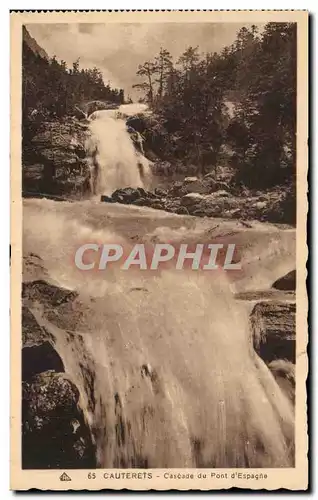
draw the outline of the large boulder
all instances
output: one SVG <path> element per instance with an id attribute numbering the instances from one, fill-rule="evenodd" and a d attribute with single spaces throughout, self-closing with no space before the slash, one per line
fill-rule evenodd
<path id="1" fill-rule="evenodd" d="M 182 207 L 180 203 L 180 199 L 176 198 L 168 198 L 165 202 L 165 210 L 172 213 L 179 213 L 179 210 L 184 208 L 186 207 Z M 186 209 L 187 214 L 188 214 L 188 210 Z"/>
<path id="2" fill-rule="evenodd" d="M 189 193 L 193 193 L 206 194 L 210 192 L 210 188 L 209 184 L 204 182 L 204 181 L 199 179 L 196 177 L 186 177 L 184 180 L 183 186 L 188 192 Z"/>
<path id="3" fill-rule="evenodd" d="M 115 201 L 111 196 L 105 195 L 101 195 L 101 199 L 100 200 L 101 202 L 114 203 Z"/>
<path id="4" fill-rule="evenodd" d="M 214 172 L 205 175 L 202 180 L 209 188 L 209 193 L 219 190 L 224 190 L 228 191 L 230 188 L 230 183 L 225 180 L 229 180 L 229 176 L 223 176 Z"/>
<path id="5" fill-rule="evenodd" d="M 206 199 L 204 197 L 202 194 L 192 192 L 183 196 L 181 200 L 181 205 L 187 207 L 194 206 L 192 205 L 197 205 Z"/>
<path id="6" fill-rule="evenodd" d="M 96 467 L 95 452 L 90 433 L 82 412 L 78 405 L 79 397 L 79 392 L 75 385 L 69 380 L 65 374 L 47 371 L 36 375 L 30 380 L 23 382 L 22 389 L 22 466 L 26 469 L 92 468 Z"/>
<path id="7" fill-rule="evenodd" d="M 154 194 L 160 198 L 165 198 L 167 195 L 167 191 L 165 189 L 158 187 L 157 186 L 154 190 Z"/>
<path id="8" fill-rule="evenodd" d="M 169 196 L 176 197 L 180 197 L 186 194 L 188 194 L 188 192 L 184 187 L 184 185 L 182 181 L 178 181 L 174 182 L 169 190 Z"/>
<path id="9" fill-rule="evenodd" d="M 296 290 L 296 270 L 293 270 L 288 273 L 274 282 L 272 286 L 274 288 L 279 290 L 294 291 Z"/>
<path id="10" fill-rule="evenodd" d="M 64 364 L 59 354 L 55 348 L 55 337 L 45 329 L 39 325 L 33 313 L 27 306 L 23 305 L 22 310 L 22 380 L 25 381 L 30 379 L 35 375 L 50 370 L 57 372 L 64 372 Z"/>
<path id="11" fill-rule="evenodd" d="M 228 191 L 224 190 L 219 190 L 209 195 L 208 200 L 213 200 L 219 198 L 227 198 L 231 197 L 231 195 Z"/>
<path id="12" fill-rule="evenodd" d="M 141 135 L 146 130 L 147 124 L 144 116 L 140 114 L 136 114 L 138 115 L 131 116 L 127 118 L 126 122 L 127 126 L 133 128 L 137 133 L 138 131 Z"/>
<path id="13" fill-rule="evenodd" d="M 268 201 L 266 209 L 264 212 L 263 220 L 267 220 L 270 222 L 284 223 L 294 225 L 296 225 L 296 187 L 294 182 L 293 182 L 287 186 L 279 186 L 275 188 L 272 192 L 268 193 Z"/>
<path id="14" fill-rule="evenodd" d="M 175 213 L 181 215 L 189 215 L 189 212 L 187 208 L 183 206 L 181 206 L 175 209 Z"/>
<path id="15" fill-rule="evenodd" d="M 133 204 L 139 206 L 145 206 L 154 208 L 159 209 L 165 209 L 164 200 L 160 198 L 157 194 L 147 191 L 143 188 L 134 188 L 128 187 L 119 189 L 114 192 L 111 197 L 112 202 L 115 202 L 125 204 Z M 101 200 L 104 201 L 104 195 Z"/>
<path id="16" fill-rule="evenodd" d="M 114 202 L 126 204 L 131 204 L 142 197 L 143 196 L 143 192 L 136 188 L 127 187 L 125 188 L 118 189 L 112 193 L 112 198 Z"/>
<path id="17" fill-rule="evenodd" d="M 23 146 L 23 155 L 22 184 L 23 192 L 54 194 L 83 194 L 87 186 L 87 180 L 89 173 L 88 165 L 86 159 L 85 142 L 88 132 L 87 124 L 81 123 L 77 118 L 67 118 L 50 121 L 43 121 L 35 134 L 30 141 L 24 141 Z"/>
<path id="18" fill-rule="evenodd" d="M 50 370 L 59 373 L 64 371 L 64 363 L 52 344 L 49 342 L 40 343 L 42 344 L 22 348 L 22 380 L 25 381 L 32 379 L 36 375 L 48 370 Z"/>
<path id="19" fill-rule="evenodd" d="M 251 321 L 253 344 L 255 349 L 258 353 L 266 362 L 270 362 L 276 359 L 285 359 L 295 364 L 296 325 L 295 321 L 296 309 L 296 303 L 276 301 L 266 301 L 255 304 L 250 317 Z"/>

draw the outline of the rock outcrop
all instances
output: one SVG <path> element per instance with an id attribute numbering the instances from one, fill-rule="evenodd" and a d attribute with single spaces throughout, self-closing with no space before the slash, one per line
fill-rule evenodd
<path id="1" fill-rule="evenodd" d="M 296 289 L 296 270 L 293 270 L 277 280 L 273 283 L 272 287 L 278 290 L 295 291 Z"/>
<path id="2" fill-rule="evenodd" d="M 72 291 L 67 290 L 48 283 L 43 280 L 37 280 L 27 283 L 23 283 L 22 290 L 22 296 L 25 301 L 30 300 L 32 301 L 37 300 L 41 300 L 42 303 L 50 304 L 52 307 L 56 307 L 66 302 L 72 301 L 77 297 L 77 293 Z"/>
<path id="3" fill-rule="evenodd" d="M 77 295 L 40 280 L 32 282 L 24 283 L 22 293 L 22 448 L 22 458 L 23 468 L 29 469 L 46 468 L 92 468 L 96 467 L 95 450 L 89 428 L 85 420 L 82 409 L 79 404 L 79 391 L 75 385 L 66 373 L 63 361 L 56 347 L 56 338 L 43 327 L 39 325 L 31 309 L 32 305 L 38 303 L 56 309 L 75 299 Z"/>
<path id="4" fill-rule="evenodd" d="M 78 405 L 79 393 L 76 387 L 65 374 L 52 371 L 45 371 L 22 382 L 22 435 L 23 443 L 22 462 L 23 468 L 29 469 L 58 468 L 90 468 L 95 466 L 95 453 L 89 431 L 84 421 L 83 415 Z"/>
<path id="5" fill-rule="evenodd" d="M 252 335 L 252 341 L 254 348 L 259 355 L 267 364 L 281 389 L 287 396 L 293 405 L 295 401 L 295 373 L 296 351 L 296 304 L 292 302 L 287 302 L 276 300 L 270 301 L 261 301 L 255 305 L 250 316 L 250 320 Z"/>
<path id="6" fill-rule="evenodd" d="M 263 360 L 269 363 L 274 360 L 281 359 L 295 363 L 296 329 L 295 321 L 296 309 L 295 303 L 275 301 L 260 302 L 254 306 L 251 316 L 251 322 L 253 337 L 253 344 L 255 349 Z"/>
<path id="7" fill-rule="evenodd" d="M 24 145 L 23 154 L 22 185 L 24 194 L 34 195 L 40 193 L 58 195 L 62 196 L 63 194 L 74 195 L 82 195 L 88 188 L 87 180 L 89 172 L 86 160 L 86 154 L 84 145 L 87 134 L 87 126 L 80 121 L 73 117 L 54 121 L 43 121 L 30 142 Z"/>

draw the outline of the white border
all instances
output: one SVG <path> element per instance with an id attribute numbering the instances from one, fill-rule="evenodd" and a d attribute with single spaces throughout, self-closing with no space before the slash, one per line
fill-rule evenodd
<path id="1" fill-rule="evenodd" d="M 0 479 L 0 488 L 1 498 L 9 498 L 13 493 L 9 491 L 9 385 L 8 380 L 9 376 L 9 279 L 8 256 L 9 234 L 9 117 L 9 94 L 10 90 L 9 79 L 9 9 L 66 9 L 84 9 L 88 7 L 92 9 L 157 9 L 190 9 L 194 7 L 198 9 L 208 9 L 212 7 L 216 9 L 251 9 L 255 8 L 276 9 L 306 9 L 313 13 L 317 12 L 316 1 L 304 2 L 269 0 L 263 5 L 250 1 L 242 1 L 238 4 L 234 1 L 224 0 L 220 2 L 215 2 L 196 0 L 195 4 L 191 2 L 176 0 L 163 0 L 159 2 L 141 0 L 132 2 L 126 1 L 101 1 L 91 0 L 88 6 L 86 2 L 58 0 L 51 2 L 39 2 L 30 0 L 26 6 L 23 2 L 8 2 L 4 0 L 0 8 L 1 20 L 0 39 L 1 63 L 2 73 L 0 81 L 1 89 L 2 119 L 1 136 L 2 140 L 1 155 L 1 185 L 6 187 L 2 190 L 0 198 L 1 213 L 1 258 L 0 262 L 2 267 L 1 278 L 2 285 L 0 302 L 2 315 L 1 320 L 3 338 L 1 345 L 2 356 L 1 365 L 1 400 L 2 410 L 0 414 L 0 456 L 1 460 Z M 318 67 L 316 38 L 315 36 L 313 62 L 312 66 L 313 70 Z M 315 462 L 312 469 L 312 482 L 315 487 L 315 479 L 318 475 Z M 311 188 L 313 193 L 318 191 L 316 174 Z M 318 213 L 318 202 L 313 200 L 312 213 Z M 316 371 L 311 382 L 313 396 L 317 376 Z M 312 456 L 317 456 L 317 442 L 313 443 Z M 310 275 L 313 277 L 318 275 L 315 264 Z M 317 342 L 312 353 L 312 365 L 315 358 Z M 312 102 L 316 108 L 312 112 L 314 118 L 318 110 L 316 103 Z M 317 220 L 313 220 L 313 227 L 317 230 Z M 313 258 L 317 256 L 318 250 L 313 250 Z M 315 324 L 313 320 L 312 332 L 316 331 Z M 312 424 L 316 423 L 317 413 L 315 410 L 315 418 Z M 313 238 L 313 249 L 317 248 Z M 315 91 L 317 88 L 317 79 L 315 79 Z M 313 140 L 312 149 L 316 145 Z M 100 498 L 106 494 L 100 493 Z M 316 409 L 312 401 L 313 410 Z M 213 492 L 214 497 L 219 495 Z"/>

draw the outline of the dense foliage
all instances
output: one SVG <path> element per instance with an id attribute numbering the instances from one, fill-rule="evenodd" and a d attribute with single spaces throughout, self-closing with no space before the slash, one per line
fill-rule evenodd
<path id="1" fill-rule="evenodd" d="M 137 73 L 142 80 L 137 86 L 143 94 L 143 98 L 153 108 L 156 119 L 152 132 L 155 152 L 168 160 L 179 159 L 189 165 L 197 165 L 198 172 L 205 173 L 225 161 L 235 168 L 237 182 L 252 187 L 269 187 L 294 180 L 296 137 L 296 25 L 285 23 L 268 23 L 260 34 L 255 26 L 240 29 L 234 43 L 219 53 L 200 54 L 198 47 L 189 47 L 175 63 L 168 51 L 163 49 L 153 61 L 148 61 L 139 67 Z"/>
<path id="2" fill-rule="evenodd" d="M 30 47 L 29 40 L 35 42 L 27 32 L 23 44 L 23 50 L 22 54 L 23 60 L 22 98 L 23 108 L 23 125 L 26 133 L 31 133 L 32 127 L 36 126 L 36 116 L 46 119 L 55 119 L 76 113 L 81 103 L 97 100 L 120 104 L 124 102 L 124 91 L 120 89 L 112 89 L 109 84 L 105 85 L 101 72 L 97 68 L 89 69 L 80 69 L 78 60 L 74 62 L 72 68 L 68 68 L 64 60 L 59 62 L 54 56 L 51 60 Z"/>

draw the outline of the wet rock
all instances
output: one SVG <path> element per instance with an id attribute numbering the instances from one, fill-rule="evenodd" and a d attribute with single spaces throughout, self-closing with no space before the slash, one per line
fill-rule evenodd
<path id="1" fill-rule="evenodd" d="M 199 178 L 195 176 L 189 177 L 185 177 L 184 181 L 177 181 L 173 184 L 169 190 L 168 194 L 171 196 L 176 196 L 181 197 L 187 194 L 194 193 L 203 194 L 208 195 L 217 191 L 229 191 L 229 185 L 226 183 L 215 179 L 215 174 L 210 173 L 203 177 L 204 178 Z"/>
<path id="2" fill-rule="evenodd" d="M 52 307 L 56 307 L 67 302 L 73 301 L 79 294 L 76 292 L 72 291 L 50 284 L 43 280 L 39 280 L 22 284 L 22 298 L 26 301 L 33 301 L 37 300 L 44 303 L 48 304 Z"/>
<path id="3" fill-rule="evenodd" d="M 204 200 L 204 196 L 198 193 L 189 193 L 185 195 L 184 195 L 181 200 L 181 205 L 186 207 L 190 207 L 191 206 L 196 205 L 200 202 Z"/>
<path id="4" fill-rule="evenodd" d="M 268 366 L 270 370 L 274 376 L 279 386 L 293 404 L 295 401 L 295 385 L 296 381 L 295 374 L 295 364 L 288 361 L 282 359 L 278 359 L 271 362 Z"/>
<path id="5" fill-rule="evenodd" d="M 82 123 L 74 117 L 68 117 L 63 119 L 52 121 L 43 121 L 40 128 L 28 144 L 24 144 L 23 153 L 23 192 L 37 192 L 51 194 L 75 194 L 84 191 L 85 183 L 89 173 L 88 165 L 86 161 L 85 142 L 88 133 L 87 126 Z"/>
<path id="6" fill-rule="evenodd" d="M 276 301 L 271 301 L 267 302 L 261 302 L 255 305 L 252 311 L 250 319 L 251 321 L 253 344 L 255 349 L 264 361 L 270 362 L 276 359 L 284 359 L 289 361 L 295 363 L 296 326 L 295 321 L 296 305 L 293 303 L 287 303 Z"/>
<path id="7" fill-rule="evenodd" d="M 176 181 L 169 190 L 169 195 L 172 196 L 180 196 L 188 193 L 182 193 L 183 183 L 180 181 Z"/>
<path id="8" fill-rule="evenodd" d="M 47 341 L 37 345 L 22 348 L 22 380 L 25 381 L 30 379 L 36 375 L 49 370 L 59 373 L 60 372 L 64 372 L 64 365 L 61 358 L 51 343 Z"/>
<path id="9" fill-rule="evenodd" d="M 267 206 L 267 202 L 265 201 L 259 201 L 255 203 L 255 208 L 259 209 L 263 209 Z"/>
<path id="10" fill-rule="evenodd" d="M 138 199 L 140 199 L 142 195 L 142 191 L 141 193 L 137 188 L 126 187 L 128 188 L 124 188 L 118 189 L 112 194 L 112 199 L 116 202 L 126 204 L 131 204 Z"/>
<path id="11" fill-rule="evenodd" d="M 221 217 L 245 220 L 256 220 L 272 222 L 288 222 L 293 219 L 287 214 L 292 213 L 295 203 L 295 197 L 284 187 L 278 187 L 266 192 L 246 190 L 239 189 L 228 182 L 223 181 L 215 172 L 205 175 L 201 180 L 197 177 L 187 177 L 182 181 L 178 181 L 174 182 L 168 191 L 167 196 L 170 200 L 174 200 L 184 206 L 194 205 L 194 201 L 201 204 L 195 210 L 191 209 L 191 215 L 213 217 Z M 166 206 L 168 211 L 174 211 L 173 206 Z M 194 200 L 194 195 L 203 195 L 203 199 L 198 197 Z M 286 207 L 286 218 L 284 215 Z M 226 175 L 226 179 L 230 178 Z"/>
<path id="12" fill-rule="evenodd" d="M 38 159 L 34 159 L 34 161 L 31 165 L 24 161 L 22 167 L 23 196 L 30 194 L 30 197 L 32 193 L 37 193 L 41 191 L 42 187 L 42 180 L 44 176 L 44 163 Z"/>
<path id="13" fill-rule="evenodd" d="M 114 203 L 114 199 L 112 197 L 105 195 L 101 195 L 101 200 L 99 201 L 103 202 Z"/>
<path id="14" fill-rule="evenodd" d="M 139 191 L 140 196 L 146 197 L 147 198 L 157 200 L 161 198 L 157 194 L 150 191 L 147 191 L 143 188 L 142 189 L 141 187 L 137 188 L 138 193 Z"/>
<path id="15" fill-rule="evenodd" d="M 54 342 L 53 336 L 46 331 L 46 330 L 39 326 L 33 314 L 28 307 L 24 306 L 22 308 L 22 347 L 31 347 L 39 345 L 45 342 Z"/>
<path id="16" fill-rule="evenodd" d="M 96 467 L 95 452 L 90 433 L 84 419 L 83 414 L 78 405 L 79 397 L 79 392 L 75 385 L 63 374 L 48 371 L 39 375 L 34 376 L 31 380 L 23 383 L 22 388 L 22 462 L 23 468 L 30 469 L 63 468 L 91 468 Z"/>
<path id="17" fill-rule="evenodd" d="M 139 206 L 143 206 L 147 207 L 151 206 L 152 200 L 149 199 L 144 197 L 141 197 L 133 202 L 134 205 Z"/>
<path id="18" fill-rule="evenodd" d="M 40 373 L 50 370 L 57 372 L 64 372 L 64 365 L 61 358 L 55 348 L 55 338 L 48 332 L 38 324 L 35 317 L 28 307 L 22 306 L 22 380 L 27 380 Z"/>
<path id="19" fill-rule="evenodd" d="M 190 207 L 189 214 L 195 217 L 204 217 L 209 216 L 209 213 L 206 211 L 204 211 L 199 208 L 195 207 Z"/>
<path id="20" fill-rule="evenodd" d="M 194 176 L 190 177 L 186 177 L 183 182 L 185 184 L 192 184 L 199 181 L 198 177 Z"/>
<path id="21" fill-rule="evenodd" d="M 280 290 L 291 290 L 295 291 L 296 289 L 296 270 L 293 270 L 288 273 L 284 276 L 280 278 L 273 283 L 272 288 L 274 288 Z"/>
<path id="22" fill-rule="evenodd" d="M 160 198 L 163 198 L 167 196 L 167 191 L 161 188 L 155 188 L 154 190 L 154 194 Z"/>
<path id="23" fill-rule="evenodd" d="M 231 197 L 231 195 L 228 191 L 224 190 L 219 190 L 210 195 L 210 197 L 213 199 L 218 198 Z"/>
<path id="24" fill-rule="evenodd" d="M 211 189 L 209 183 L 207 183 L 195 177 L 185 178 L 183 188 L 189 193 L 193 192 L 191 193 L 207 194 L 211 192 Z"/>
<path id="25" fill-rule="evenodd" d="M 159 209 L 164 209 L 165 207 L 164 202 L 157 194 L 147 191 L 143 188 L 131 188 L 127 187 L 127 188 L 118 189 L 113 193 L 111 198 L 113 202 L 116 202 L 124 204 L 131 204 L 139 206 L 145 206 L 154 208 Z"/>
<path id="26" fill-rule="evenodd" d="M 139 115 L 135 115 L 127 118 L 126 122 L 127 126 L 131 127 L 132 128 L 136 131 L 142 134 L 145 130 L 147 125 L 146 122 L 145 118 L 140 114 Z"/>
<path id="27" fill-rule="evenodd" d="M 177 208 L 176 207 L 175 213 L 179 214 L 180 215 L 189 215 L 189 213 L 186 207 L 182 206 L 181 206 Z"/>
<path id="28" fill-rule="evenodd" d="M 295 225 L 296 223 L 296 187 L 294 183 L 292 183 L 287 186 L 279 186 L 275 188 L 272 192 L 267 193 L 268 199 L 268 203 L 266 209 L 263 209 L 263 220 L 266 220 L 270 222 L 283 223 Z"/>
<path id="29" fill-rule="evenodd" d="M 27 282 L 39 280 L 48 278 L 48 273 L 45 267 L 43 260 L 36 254 L 31 253 L 23 256 L 23 271 L 22 269 L 23 277 L 23 281 Z"/>
<path id="30" fill-rule="evenodd" d="M 169 200 L 165 200 L 165 210 L 172 213 L 179 213 L 179 210 L 184 208 L 186 207 L 181 207 L 179 199 L 167 199 Z M 188 211 L 187 212 L 188 214 Z"/>
<path id="31" fill-rule="evenodd" d="M 151 204 L 149 206 L 154 209 L 163 210 L 165 209 L 164 203 L 159 200 L 153 200 Z"/>

